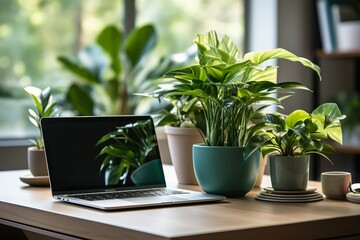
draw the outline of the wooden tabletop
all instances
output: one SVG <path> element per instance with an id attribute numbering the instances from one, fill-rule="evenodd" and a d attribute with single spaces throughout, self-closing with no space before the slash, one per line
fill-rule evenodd
<path id="1" fill-rule="evenodd" d="M 261 189 L 254 189 L 243 198 L 231 199 L 218 203 L 189 205 L 107 212 L 60 202 L 52 198 L 49 188 L 45 187 L 31 187 L 21 182 L 19 178 L 27 173 L 26 170 L 0 172 L 0 223 L 26 228 L 35 231 L 58 234 L 71 238 L 102 239 L 202 239 L 206 240 L 217 239 L 273 239 L 316 239 L 343 236 L 360 236 L 360 204 L 356 204 L 346 201 L 325 200 L 317 202 L 305 203 L 274 203 L 255 200 L 255 196 Z M 169 185 L 177 186 L 176 178 L 173 167 L 165 166 L 167 180 Z M 263 186 L 269 186 L 269 176 L 264 176 Z M 201 190 L 197 187 L 184 186 L 177 187 Z M 319 182 L 310 182 L 312 186 L 320 187 Z"/>

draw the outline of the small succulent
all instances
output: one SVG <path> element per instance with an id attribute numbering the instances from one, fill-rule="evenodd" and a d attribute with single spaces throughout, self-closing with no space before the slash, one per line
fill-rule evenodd
<path id="1" fill-rule="evenodd" d="M 29 115 L 29 119 L 32 124 L 38 128 L 39 132 L 39 137 L 35 137 L 31 141 L 35 144 L 38 149 L 44 149 L 44 144 L 42 136 L 42 131 L 40 122 L 41 118 L 46 117 L 51 117 L 56 115 L 56 110 L 55 108 L 56 102 L 53 101 L 51 94 L 51 88 L 47 86 L 44 90 L 31 86 L 30 86 L 23 88 L 32 98 L 34 104 L 34 108 L 29 108 L 28 111 Z"/>

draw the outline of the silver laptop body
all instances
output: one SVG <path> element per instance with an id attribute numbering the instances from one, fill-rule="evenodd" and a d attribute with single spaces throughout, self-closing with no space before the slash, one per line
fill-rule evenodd
<path id="1" fill-rule="evenodd" d="M 43 118 L 41 122 L 51 189 L 54 198 L 62 201 L 105 210 L 110 210 L 154 206 L 196 203 L 222 200 L 226 197 L 185 190 L 167 188 L 153 122 L 151 116 L 104 116 Z"/>

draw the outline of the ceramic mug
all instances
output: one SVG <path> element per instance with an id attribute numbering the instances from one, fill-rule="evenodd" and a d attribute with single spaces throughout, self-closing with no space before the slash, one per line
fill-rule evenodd
<path id="1" fill-rule="evenodd" d="M 347 172 L 339 171 L 330 171 L 328 172 L 323 172 L 321 175 L 321 181 L 322 191 L 326 198 L 331 199 L 344 199 L 346 198 L 346 194 L 350 191 L 350 187 L 352 182 L 351 177 L 351 173 Z"/>

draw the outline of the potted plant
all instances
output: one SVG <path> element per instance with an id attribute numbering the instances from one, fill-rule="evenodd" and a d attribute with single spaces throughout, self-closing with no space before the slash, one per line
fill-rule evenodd
<path id="1" fill-rule="evenodd" d="M 155 49 L 157 41 L 157 34 L 153 25 L 149 24 L 145 24 L 132 30 L 127 37 L 120 28 L 114 25 L 107 25 L 98 35 L 95 43 L 80 49 L 76 58 L 62 55 L 57 58 L 59 62 L 62 66 L 76 77 L 76 80 L 72 83 L 67 91 L 66 96 L 67 101 L 75 112 L 80 115 L 115 115 L 119 114 L 123 115 L 132 114 L 143 111 L 138 107 L 143 107 L 151 104 L 146 104 L 149 99 L 142 99 L 133 93 L 150 91 L 156 88 L 158 78 L 171 69 L 182 66 L 190 61 L 193 55 L 191 51 L 173 54 L 159 59 L 153 59 L 151 53 Z"/>
<path id="2" fill-rule="evenodd" d="M 306 189 L 309 177 L 309 163 L 311 154 L 317 154 L 329 160 L 326 154 L 330 154 L 336 152 L 329 143 L 323 141 L 330 139 L 342 144 L 342 132 L 340 120 L 345 119 L 336 103 L 324 103 L 318 107 L 311 113 L 301 110 L 295 110 L 287 116 L 279 113 L 270 113 L 265 115 L 265 121 L 268 128 L 263 135 L 258 136 L 260 142 L 262 142 L 261 147 L 263 155 L 269 155 L 270 172 L 272 187 L 276 190 L 296 191 L 297 190 L 302 191 Z"/>
<path id="3" fill-rule="evenodd" d="M 198 183 L 196 179 L 193 167 L 192 155 L 193 149 L 192 150 L 193 144 L 203 143 L 202 133 L 205 125 L 204 122 L 203 111 L 201 107 L 197 102 L 197 99 L 186 96 L 181 96 L 179 99 L 178 96 L 173 96 L 166 99 L 172 102 L 173 107 L 170 111 L 162 110 L 161 113 L 154 115 L 156 126 L 164 126 L 165 133 L 167 137 L 170 155 L 172 163 L 174 166 L 175 171 L 179 184 L 193 185 L 197 185 Z"/>
<path id="4" fill-rule="evenodd" d="M 40 121 L 42 117 L 50 117 L 56 115 L 56 110 L 55 108 L 56 102 L 53 101 L 51 94 L 51 89 L 52 88 L 48 87 L 42 90 L 33 86 L 29 86 L 24 89 L 32 98 L 34 104 L 34 108 L 29 108 L 28 111 L 29 115 L 29 119 L 32 124 L 37 127 L 39 135 L 30 141 L 34 142 L 34 146 L 30 146 L 27 153 L 28 159 L 28 164 L 30 171 L 33 176 L 46 176 L 48 175 L 45 157 L 44 150 L 44 144 L 42 136 L 42 131 Z"/>
<path id="5" fill-rule="evenodd" d="M 214 30 L 205 35 L 199 35 L 195 40 L 197 47 L 198 63 L 191 66 L 171 71 L 163 77 L 167 79 L 167 83 L 153 93 L 161 100 L 172 96 L 190 96 L 196 99 L 201 105 L 204 112 L 206 127 L 204 134 L 204 144 L 194 145 L 193 159 L 195 173 L 200 186 L 206 192 L 232 197 L 243 196 L 252 189 L 258 176 L 260 157 L 260 150 L 251 147 L 253 137 L 257 135 L 265 125 L 262 116 L 263 110 L 272 105 L 280 105 L 280 101 L 292 95 L 291 89 L 308 89 L 301 84 L 294 82 L 287 82 L 277 83 L 277 66 L 265 66 L 261 63 L 273 58 L 289 60 L 300 63 L 304 66 L 313 70 L 320 76 L 320 68 L 307 59 L 295 55 L 283 49 L 275 49 L 248 53 L 242 56 L 234 43 L 226 35 L 220 40 Z"/>

